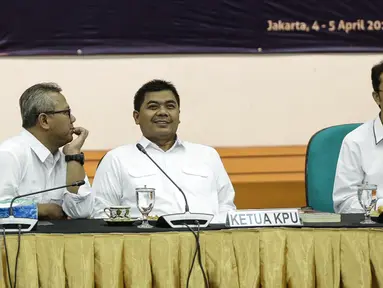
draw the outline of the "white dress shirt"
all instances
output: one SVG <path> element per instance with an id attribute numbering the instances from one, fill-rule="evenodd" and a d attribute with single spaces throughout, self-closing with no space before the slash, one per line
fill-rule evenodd
<path id="1" fill-rule="evenodd" d="M 379 116 L 377 118 L 363 124 L 348 134 L 344 139 L 341 148 L 337 166 L 333 192 L 334 210 L 338 213 L 363 213 L 363 210 L 358 201 L 357 190 L 357 185 L 366 183 L 378 185 L 377 196 L 379 198 L 383 197 L 383 126 Z M 378 205 L 382 205 L 380 199 Z"/>
<path id="2" fill-rule="evenodd" d="M 60 186 L 66 185 L 67 165 L 63 154 L 60 150 L 54 155 L 36 138 L 24 128 L 19 135 L 4 141 L 0 145 L 0 200 L 10 199 L 16 196 Z M 77 194 L 72 193 L 65 189 L 61 189 L 26 197 L 38 203 L 54 203 L 62 206 L 64 212 L 72 218 L 84 218 L 89 217 L 93 207 L 94 198 L 91 193 L 91 189 L 87 176 L 84 180 L 87 182 L 80 187 Z"/>
<path id="3" fill-rule="evenodd" d="M 155 205 L 150 215 L 160 216 L 165 214 L 180 213 L 184 212 L 185 204 L 183 196 L 177 189 L 148 158 L 133 145 L 125 145 L 112 150 L 105 155 L 96 172 L 93 184 L 93 188 L 96 195 L 93 218 L 106 218 L 107 216 L 104 212 L 104 208 L 112 206 L 131 206 L 131 216 L 140 218 L 141 214 L 137 208 L 135 188 L 142 187 L 155 188 Z M 170 177 L 185 193 L 189 204 L 190 212 L 215 214 L 214 222 L 225 222 L 227 211 L 236 209 L 234 202 L 234 189 L 218 153 L 211 147 L 178 140 L 166 153 L 155 144 L 143 137 L 139 142 L 147 152 Z"/>

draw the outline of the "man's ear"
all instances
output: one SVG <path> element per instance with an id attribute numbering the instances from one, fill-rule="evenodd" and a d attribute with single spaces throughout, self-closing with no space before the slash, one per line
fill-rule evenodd
<path id="1" fill-rule="evenodd" d="M 135 121 L 135 124 L 139 125 L 139 112 L 135 110 L 133 112 L 133 117 Z"/>
<path id="2" fill-rule="evenodd" d="M 49 130 L 49 128 L 50 128 L 48 115 L 44 113 L 40 113 L 38 117 L 36 122 L 37 122 L 38 125 L 45 130 Z"/>
<path id="3" fill-rule="evenodd" d="M 372 95 L 374 100 L 379 107 L 381 107 L 381 99 L 379 93 L 374 91 L 373 93 L 372 91 Z"/>
<path id="4" fill-rule="evenodd" d="M 178 124 L 179 123 L 181 123 L 180 118 L 179 116 Z M 181 112 L 181 110 L 179 110 L 179 115 Z"/>

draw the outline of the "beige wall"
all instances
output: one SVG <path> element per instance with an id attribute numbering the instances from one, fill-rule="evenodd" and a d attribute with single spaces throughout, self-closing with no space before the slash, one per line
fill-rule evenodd
<path id="1" fill-rule="evenodd" d="M 383 59 L 382 55 L 351 54 L 341 55 L 281 55 L 167 56 L 145 56 L 41 58 L 0 58 L 0 94 L 2 98 L 0 140 L 4 139 L 18 133 L 21 124 L 18 106 L 18 98 L 27 87 L 38 82 L 47 81 L 54 81 L 61 85 L 77 119 L 77 123 L 89 129 L 91 133 L 84 149 L 90 150 L 109 149 L 122 144 L 135 141 L 140 135 L 138 127 L 134 125 L 131 115 L 133 107 L 132 102 L 135 91 L 145 82 L 154 78 L 161 78 L 173 81 L 181 95 L 181 116 L 180 135 L 185 139 L 214 146 L 265 146 L 306 144 L 312 134 L 323 127 L 339 123 L 364 121 L 375 116 L 378 111 L 371 97 L 370 69 L 372 65 Z"/>

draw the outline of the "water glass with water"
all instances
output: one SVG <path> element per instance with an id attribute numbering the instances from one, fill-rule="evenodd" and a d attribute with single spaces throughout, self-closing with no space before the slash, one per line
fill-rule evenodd
<path id="1" fill-rule="evenodd" d="M 365 213 L 364 212 L 365 219 L 361 222 L 359 223 L 364 224 L 374 224 L 375 222 L 371 220 L 370 215 L 371 211 L 375 206 L 377 202 L 377 185 L 366 183 L 357 186 L 357 193 L 359 202 L 363 209 Z"/>
<path id="2" fill-rule="evenodd" d="M 141 212 L 143 220 L 141 225 L 138 226 L 138 228 L 152 228 L 153 226 L 149 224 L 148 220 L 148 216 L 149 214 L 152 210 L 154 206 L 155 202 L 155 189 L 153 188 L 147 188 L 146 186 L 142 188 L 136 188 L 136 202 L 138 210 Z"/>

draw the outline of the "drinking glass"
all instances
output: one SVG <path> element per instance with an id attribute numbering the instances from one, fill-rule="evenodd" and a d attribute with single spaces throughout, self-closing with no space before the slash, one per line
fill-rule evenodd
<path id="1" fill-rule="evenodd" d="M 137 207 L 140 212 L 141 212 L 143 220 L 141 224 L 142 225 L 136 226 L 139 228 L 152 228 L 153 226 L 149 224 L 148 220 L 148 216 L 149 214 L 152 210 L 154 206 L 155 202 L 155 189 L 153 188 L 147 188 L 146 186 L 143 188 L 136 188 L 136 197 Z"/>
<path id="2" fill-rule="evenodd" d="M 357 189 L 358 199 L 360 204 L 364 210 L 364 214 L 365 218 L 362 222 L 359 223 L 363 224 L 374 224 L 375 222 L 371 220 L 370 215 L 372 208 L 374 208 L 377 202 L 377 197 L 376 193 L 377 189 L 377 185 L 365 183 L 361 185 L 358 185 L 358 191 Z"/>

